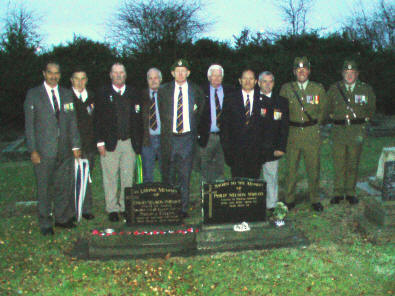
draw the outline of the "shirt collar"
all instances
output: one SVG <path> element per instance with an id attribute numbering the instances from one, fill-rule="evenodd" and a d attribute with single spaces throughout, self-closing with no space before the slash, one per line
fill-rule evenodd
<path id="1" fill-rule="evenodd" d="M 113 89 L 118 93 L 121 92 L 122 95 L 125 91 L 126 87 L 125 83 L 121 88 L 119 88 L 113 84 L 112 85 Z"/>
<path id="2" fill-rule="evenodd" d="M 81 92 L 80 92 L 74 88 L 72 88 L 73 92 L 75 93 L 76 97 L 80 99 L 81 98 L 83 102 L 85 102 L 88 96 L 87 90 L 85 89 Z"/>
<path id="3" fill-rule="evenodd" d="M 54 90 L 58 92 L 58 85 L 57 85 L 54 87 L 49 86 L 44 80 L 44 86 L 47 91 L 47 92 L 51 92 L 51 90 Z"/>

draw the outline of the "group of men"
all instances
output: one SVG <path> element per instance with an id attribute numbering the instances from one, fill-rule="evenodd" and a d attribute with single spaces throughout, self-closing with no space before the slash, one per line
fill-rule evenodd
<path id="1" fill-rule="evenodd" d="M 225 162 L 230 168 L 232 177 L 259 178 L 262 170 L 267 186 L 267 208 L 273 211 L 278 200 L 278 161 L 287 151 L 288 175 L 285 202 L 290 210 L 294 207 L 298 165 L 302 153 L 308 176 L 309 195 L 313 210 L 323 211 L 319 195 L 320 141 L 320 127 L 329 117 L 333 119 L 333 149 L 335 173 L 335 194 L 330 203 L 338 203 L 345 198 L 352 204 L 358 203 L 355 193 L 358 164 L 365 132 L 365 126 L 375 111 L 375 96 L 370 86 L 358 80 L 358 68 L 354 61 L 345 61 L 342 74 L 344 79 L 331 86 L 327 94 L 321 84 L 309 81 L 310 64 L 306 57 L 298 58 L 294 62 L 293 71 L 297 81 L 284 84 L 278 94 L 273 92 L 275 81 L 274 74 L 266 70 L 258 75 L 251 69 L 244 69 L 239 79 L 240 87 L 223 86 L 224 70 L 221 65 L 212 64 L 207 71 L 208 84 L 201 88 L 188 79 L 191 67 L 186 59 L 179 59 L 171 67 L 172 82 L 162 84 L 162 72 L 156 68 L 149 69 L 147 73 L 148 87 L 141 92 L 126 84 L 127 73 L 123 63 L 112 64 L 110 75 L 111 83 L 97 91 L 96 95 L 86 89 L 88 79 L 85 69 L 76 69 L 71 76 L 72 91 L 59 87 L 60 67 L 56 62 L 48 62 L 43 72 L 44 83 L 28 92 L 25 104 L 26 130 L 27 145 L 31 155 L 37 182 L 39 224 L 42 235 L 54 234 L 52 211 L 57 227 L 71 228 L 75 226 L 72 200 L 69 195 L 71 186 L 67 170 L 72 159 L 83 157 L 88 159 L 92 171 L 96 148 L 99 152 L 102 169 L 106 208 L 110 221 L 117 221 L 125 215 L 125 202 L 124 189 L 133 185 L 136 155 L 142 154 L 143 182 L 154 182 L 154 165 L 159 164 L 162 182 L 174 185 L 180 189 L 182 206 L 180 217 L 188 217 L 190 178 L 196 152 L 200 155 L 200 169 L 203 182 L 213 182 L 224 179 Z M 93 219 L 91 190 L 89 184 L 82 216 L 87 219 Z"/>

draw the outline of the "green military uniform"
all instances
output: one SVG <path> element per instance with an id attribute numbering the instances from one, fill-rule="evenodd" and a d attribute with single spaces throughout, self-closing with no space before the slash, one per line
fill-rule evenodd
<path id="1" fill-rule="evenodd" d="M 308 81 L 306 87 L 303 91 L 300 85 L 297 81 L 284 84 L 280 91 L 280 95 L 289 100 L 289 125 L 290 125 L 287 149 L 288 170 L 286 203 L 294 203 L 295 199 L 296 186 L 298 166 L 302 153 L 308 176 L 309 197 L 312 204 L 319 203 L 320 152 L 320 133 L 319 124 L 325 119 L 326 115 L 328 100 L 324 87 L 320 83 Z M 307 58 L 295 58 L 295 64 L 302 63 L 308 63 Z M 294 65 L 296 68 L 303 65 Z M 298 102 L 298 96 L 302 104 Z"/>
<path id="2" fill-rule="evenodd" d="M 366 135 L 366 123 L 374 115 L 376 98 L 371 87 L 365 83 L 357 80 L 352 90 L 347 87 L 345 81 L 340 81 L 332 85 L 328 91 L 328 95 L 330 99 L 330 115 L 333 120 L 334 125 L 332 129 L 333 151 L 333 156 L 335 173 L 334 184 L 334 195 L 341 199 L 346 195 L 348 199 L 355 196 L 355 187 L 357 179 L 358 167 L 363 142 Z M 357 70 L 356 62 L 350 61 L 346 61 L 342 70 Z M 346 98 L 343 97 L 342 92 Z"/>

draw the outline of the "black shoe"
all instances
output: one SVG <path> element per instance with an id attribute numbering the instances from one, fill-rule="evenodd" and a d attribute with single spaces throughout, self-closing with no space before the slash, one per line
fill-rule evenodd
<path id="1" fill-rule="evenodd" d="M 341 200 L 342 201 L 344 198 L 344 196 L 336 196 L 334 197 L 330 200 L 331 205 L 332 204 L 339 204 Z"/>
<path id="2" fill-rule="evenodd" d="M 118 213 L 116 212 L 111 212 L 109 215 L 109 219 L 111 222 L 115 222 L 119 221 Z"/>
<path id="3" fill-rule="evenodd" d="M 96 217 L 92 214 L 87 213 L 83 213 L 82 216 L 84 218 L 87 220 L 91 220 L 95 218 Z"/>
<path id="4" fill-rule="evenodd" d="M 313 203 L 312 206 L 313 209 L 318 212 L 322 212 L 324 209 L 323 205 L 319 202 L 317 203 Z"/>
<path id="5" fill-rule="evenodd" d="M 351 205 L 356 204 L 359 202 L 358 198 L 357 198 L 354 196 L 346 196 L 347 201 L 348 201 Z"/>
<path id="6" fill-rule="evenodd" d="M 54 231 L 52 227 L 48 227 L 50 228 L 44 228 L 40 229 L 42 235 L 46 236 L 49 235 L 54 235 Z"/>
<path id="7" fill-rule="evenodd" d="M 290 203 L 285 202 L 283 203 L 287 206 L 288 210 L 290 210 L 294 208 L 295 206 L 295 202 L 288 202 Z"/>
<path id="8" fill-rule="evenodd" d="M 76 227 L 76 223 L 75 225 L 74 223 L 71 218 L 70 220 L 64 223 L 56 222 L 55 221 L 55 226 L 58 227 L 69 229 Z"/>

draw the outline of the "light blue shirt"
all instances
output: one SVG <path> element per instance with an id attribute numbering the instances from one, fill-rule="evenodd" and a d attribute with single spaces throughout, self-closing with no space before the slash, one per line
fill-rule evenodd
<path id="1" fill-rule="evenodd" d="M 160 117 L 159 113 L 158 104 L 157 91 L 155 91 L 155 104 L 157 125 L 157 129 L 156 130 L 152 130 L 149 126 L 149 131 L 151 136 L 155 136 L 160 135 L 161 129 Z M 149 91 L 149 95 L 152 100 L 152 94 L 153 92 L 150 88 Z M 150 105 L 151 107 L 151 102 Z"/>
<path id="2" fill-rule="evenodd" d="M 218 132 L 220 131 L 218 127 L 217 126 L 216 117 L 217 113 L 216 115 L 215 93 L 215 89 L 214 87 L 210 85 L 210 97 L 211 117 L 211 123 L 210 132 Z M 217 93 L 219 100 L 221 108 L 222 111 L 224 94 L 223 90 L 222 85 L 217 88 Z"/>

